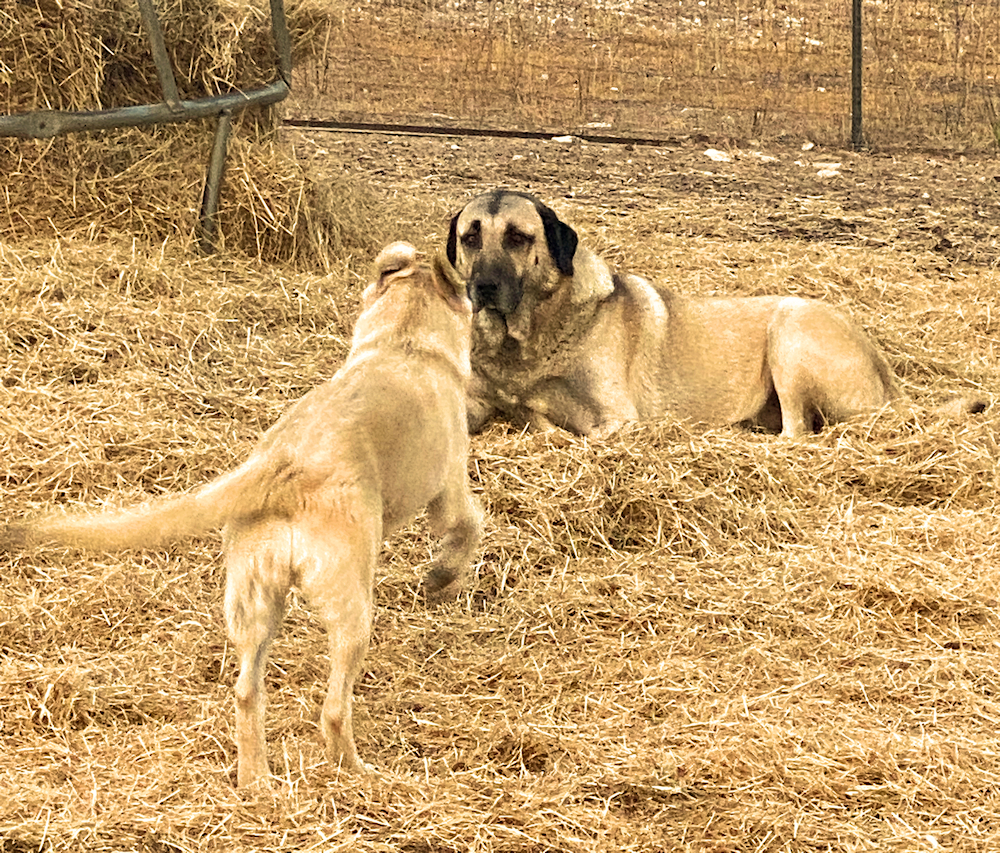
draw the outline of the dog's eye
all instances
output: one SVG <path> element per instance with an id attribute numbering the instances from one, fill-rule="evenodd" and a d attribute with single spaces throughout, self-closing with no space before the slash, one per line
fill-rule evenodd
<path id="1" fill-rule="evenodd" d="M 533 244 L 534 240 L 533 236 L 515 229 L 509 229 L 505 235 L 505 242 L 508 248 L 515 249 L 524 248 Z"/>
<path id="2" fill-rule="evenodd" d="M 472 230 L 461 236 L 461 242 L 464 247 L 471 250 L 475 250 L 481 248 L 481 236 L 479 230 Z"/>

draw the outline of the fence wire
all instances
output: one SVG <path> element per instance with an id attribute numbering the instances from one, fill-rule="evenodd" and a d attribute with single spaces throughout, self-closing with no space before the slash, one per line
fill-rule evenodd
<path id="1" fill-rule="evenodd" d="M 828 144 L 848 144 L 851 137 L 851 0 L 758 0 L 534 0 L 354 0 L 339 7 L 319 57 L 298 70 L 289 110 L 292 118 L 421 123 L 436 121 L 560 133 L 597 128 L 642 136 L 708 135 L 748 139 L 805 138 Z M 874 146 L 970 149 L 1000 147 L 1000 0 L 866 0 L 863 5 L 865 138 Z"/>

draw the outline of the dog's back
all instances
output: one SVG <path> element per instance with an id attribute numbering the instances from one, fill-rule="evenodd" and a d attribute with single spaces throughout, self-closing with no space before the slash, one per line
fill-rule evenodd
<path id="1" fill-rule="evenodd" d="M 404 347 L 379 350 L 374 356 L 350 360 L 332 380 L 309 393 L 263 437 L 257 452 L 269 472 L 268 507 L 238 506 L 239 514 L 250 515 L 260 511 L 281 513 L 280 505 L 298 506 L 310 492 L 331 481 L 369 481 L 380 496 L 385 533 L 406 522 L 438 493 L 457 460 L 465 460 L 468 442 L 465 421 L 464 375 L 442 359 L 414 359 Z"/>

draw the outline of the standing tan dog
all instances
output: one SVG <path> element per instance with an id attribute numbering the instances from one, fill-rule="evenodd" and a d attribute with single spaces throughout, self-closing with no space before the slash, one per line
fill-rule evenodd
<path id="1" fill-rule="evenodd" d="M 821 301 L 797 297 L 691 298 L 676 295 L 635 275 L 614 275 L 604 261 L 578 243 L 577 232 L 534 196 L 498 188 L 472 199 L 452 220 L 447 245 L 447 257 L 467 280 L 474 311 L 469 427 L 476 432 L 496 415 L 539 428 L 561 427 L 580 435 L 611 432 L 626 421 L 670 416 L 711 424 L 739 424 L 793 437 L 903 399 L 887 361 L 862 332 L 841 313 Z M 960 399 L 948 405 L 950 412 L 982 411 L 985 401 Z"/>
<path id="2" fill-rule="evenodd" d="M 0 537 L 0 550 L 45 541 L 103 550 L 149 546 L 224 526 L 227 575 L 225 610 L 229 633 L 239 658 L 240 672 L 235 690 L 239 785 L 245 785 L 268 776 L 264 723 L 264 674 L 269 646 L 280 627 L 288 588 L 295 584 L 316 609 L 329 634 L 331 671 L 321 719 L 329 760 L 351 770 L 362 769 L 352 734 L 352 686 L 368 647 L 373 605 L 373 570 L 383 539 L 427 505 L 431 526 L 444 537 L 441 557 L 423 580 L 427 599 L 436 600 L 456 591 L 480 537 L 481 517 L 467 474 L 466 388 L 469 375 L 471 309 L 464 286 L 450 266 L 438 261 L 432 269 L 418 265 L 412 245 L 397 243 L 385 248 L 376 261 L 376 281 L 366 289 L 347 360 L 333 378 L 298 401 L 264 435 L 247 461 L 231 472 L 189 493 L 152 501 L 129 510 L 46 517 L 9 526 Z"/>

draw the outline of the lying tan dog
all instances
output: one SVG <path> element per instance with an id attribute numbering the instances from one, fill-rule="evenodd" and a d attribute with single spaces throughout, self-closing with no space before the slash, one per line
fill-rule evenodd
<path id="1" fill-rule="evenodd" d="M 558 426 L 581 435 L 610 432 L 629 420 L 672 417 L 710 424 L 738 424 L 795 437 L 896 401 L 905 404 L 886 359 L 846 316 L 821 301 L 796 297 L 690 298 L 674 294 L 635 275 L 614 275 L 605 262 L 579 244 L 576 232 L 543 203 L 527 194 L 497 189 L 474 198 L 451 220 L 447 256 L 467 281 L 475 312 L 469 409 L 469 430 L 478 431 L 495 415 L 540 428 Z M 983 410 L 983 400 L 959 399 L 946 407 L 956 413 Z"/>
<path id="2" fill-rule="evenodd" d="M 431 601 L 456 592 L 480 538 L 481 516 L 468 479 L 465 393 L 469 374 L 471 308 L 462 283 L 448 265 L 419 266 L 412 246 L 398 243 L 385 248 L 376 261 L 377 280 L 366 289 L 347 360 L 334 377 L 299 400 L 264 435 L 247 461 L 231 472 L 186 494 L 151 501 L 129 510 L 50 516 L 10 526 L 0 536 L 2 550 L 46 541 L 102 550 L 150 546 L 224 526 L 227 575 L 225 610 L 229 633 L 241 663 L 235 694 L 239 785 L 268 776 L 264 723 L 264 673 L 269 645 L 280 627 L 288 588 L 295 584 L 316 609 L 329 634 L 331 671 L 321 719 L 329 760 L 351 770 L 362 769 L 352 734 L 351 689 L 368 646 L 373 606 L 373 569 L 384 538 L 426 506 L 433 529 L 444 535 L 442 554 L 424 580 L 424 590 Z"/>

